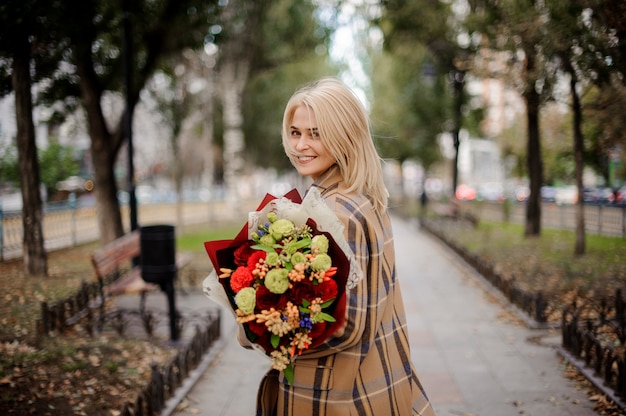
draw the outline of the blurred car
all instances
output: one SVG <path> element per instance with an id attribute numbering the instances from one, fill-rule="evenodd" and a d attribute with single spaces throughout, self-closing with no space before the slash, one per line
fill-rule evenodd
<path id="1" fill-rule="evenodd" d="M 492 201 L 496 201 L 501 202 L 504 198 L 504 190 L 501 184 L 493 183 L 487 183 L 478 186 L 476 193 L 476 199 L 479 200 Z"/>
<path id="2" fill-rule="evenodd" d="M 622 205 L 626 205 L 626 185 L 624 185 L 613 192 L 612 198 L 611 201 L 613 204 Z"/>
<path id="3" fill-rule="evenodd" d="M 591 204 L 603 204 L 610 203 L 614 198 L 612 189 L 607 187 L 599 187 L 595 188 L 583 188 L 583 202 Z"/>
<path id="4" fill-rule="evenodd" d="M 583 201 L 586 203 L 595 203 L 599 202 L 600 190 L 597 188 L 583 188 Z"/>
<path id="5" fill-rule="evenodd" d="M 530 194 L 530 190 L 528 186 L 517 186 L 514 191 L 515 199 L 520 202 L 526 201 L 529 198 Z"/>
<path id="6" fill-rule="evenodd" d="M 455 195 L 458 201 L 459 200 L 474 200 L 476 197 L 476 191 L 472 188 L 467 185 L 463 184 L 462 184 L 457 187 L 457 189 Z"/>
<path id="7" fill-rule="evenodd" d="M 578 200 L 578 190 L 576 186 L 567 186 L 563 187 L 557 187 L 555 190 L 555 203 L 559 205 L 567 205 L 576 204 Z"/>
<path id="8" fill-rule="evenodd" d="M 555 202 L 556 198 L 556 188 L 555 188 L 551 186 L 542 186 L 540 190 L 541 197 L 542 201 L 547 202 Z"/>

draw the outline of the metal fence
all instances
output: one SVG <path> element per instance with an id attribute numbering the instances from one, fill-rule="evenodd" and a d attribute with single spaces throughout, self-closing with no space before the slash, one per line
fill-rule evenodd
<path id="1" fill-rule="evenodd" d="M 166 223 L 175 224 L 179 227 L 190 226 L 200 224 L 212 224 L 240 218 L 242 225 L 247 219 L 247 213 L 255 208 L 256 200 L 231 202 L 225 201 L 198 202 L 164 203 L 139 205 L 138 210 L 138 219 L 141 226 Z M 43 230 L 46 251 L 50 251 L 95 241 L 99 240 L 99 231 L 96 207 L 92 206 L 83 207 L 79 206 L 73 207 L 68 204 L 49 205 L 44 209 Z M 0 211 L 0 261 L 22 257 L 23 234 L 22 215 L 20 211 L 4 212 Z M 121 206 L 124 230 L 130 231 L 128 206 Z M 180 223 L 176 222 L 180 216 Z"/>
<path id="2" fill-rule="evenodd" d="M 176 389 L 180 387 L 191 371 L 198 366 L 204 354 L 220 337 L 220 318 L 219 310 L 215 314 L 209 317 L 208 324 L 196 326 L 196 333 L 190 343 L 186 344 L 169 363 L 163 366 L 152 363 L 151 378 L 149 382 L 137 395 L 134 401 L 125 404 L 120 414 L 122 416 L 151 416 L 159 413 L 164 409 L 166 401 L 173 396 Z"/>
<path id="3" fill-rule="evenodd" d="M 584 211 L 585 230 L 590 233 L 609 236 L 626 237 L 626 206 L 591 204 L 585 204 Z M 525 223 L 526 203 L 501 203 L 486 201 L 464 201 L 459 204 L 462 211 L 470 214 L 479 220 L 484 219 L 503 222 L 507 220 L 515 223 Z M 541 208 L 541 223 L 544 228 L 569 230 L 574 231 L 576 227 L 576 213 L 577 207 L 573 205 L 561 205 L 554 203 L 542 203 Z"/>
<path id="4" fill-rule="evenodd" d="M 620 397 L 613 400 L 617 402 L 626 399 L 626 360 L 623 355 L 624 345 L 626 338 L 626 303 L 623 297 L 621 289 L 616 289 L 613 295 L 600 298 L 593 298 L 583 297 L 576 299 L 564 310 L 561 327 L 563 348 L 573 355 L 574 359 L 582 361 L 582 365 L 593 372 L 593 376 L 601 378 L 603 386 L 614 391 Z"/>

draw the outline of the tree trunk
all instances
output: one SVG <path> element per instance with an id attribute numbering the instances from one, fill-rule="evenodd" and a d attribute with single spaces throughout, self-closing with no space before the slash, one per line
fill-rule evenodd
<path id="1" fill-rule="evenodd" d="M 526 102 L 527 114 L 528 141 L 527 144 L 527 164 L 530 181 L 530 193 L 526 207 L 526 213 L 525 236 L 539 236 L 541 233 L 541 188 L 543 180 L 543 172 L 540 141 L 539 120 L 539 115 L 540 97 L 535 88 L 534 76 L 532 76 L 534 69 L 534 54 L 527 52 L 527 85 L 524 94 L 524 98 Z"/>
<path id="2" fill-rule="evenodd" d="M 575 177 L 578 194 L 576 214 L 576 238 L 574 254 L 579 257 L 585 254 L 585 232 L 584 209 L 583 186 L 583 171 L 584 165 L 583 156 L 584 148 L 583 135 L 581 127 L 582 121 L 582 113 L 580 99 L 576 90 L 577 79 L 573 69 L 570 72 L 570 87 L 572 96 L 573 114 L 574 142 L 575 170 Z"/>
<path id="3" fill-rule="evenodd" d="M 30 44 L 27 37 L 17 35 L 15 41 L 15 52 L 13 57 L 12 78 L 12 84 L 15 95 L 15 105 L 17 129 L 18 162 L 21 179 L 21 189 L 23 204 L 22 220 L 23 224 L 23 257 L 24 271 L 27 276 L 47 276 L 47 256 L 45 251 L 42 227 L 43 217 L 40 189 L 39 168 L 34 126 L 32 115 L 32 104 L 30 66 Z"/>
<path id="4" fill-rule="evenodd" d="M 231 57 L 231 59 L 227 58 L 222 63 L 219 75 L 220 83 L 220 95 L 223 108 L 224 140 L 224 181 L 229 197 L 237 199 L 235 183 L 238 177 L 242 172 L 244 165 L 243 153 L 245 149 L 243 126 L 242 94 L 248 77 L 248 62 Z"/>
<path id="5" fill-rule="evenodd" d="M 117 188 L 114 171 L 114 164 L 115 157 L 109 145 L 108 136 L 102 132 L 90 131 L 91 143 L 91 154 L 94 167 L 95 192 L 100 238 L 101 243 L 105 244 L 116 239 L 124 234 L 120 210 L 119 202 L 117 198 Z"/>
<path id="6" fill-rule="evenodd" d="M 114 136 L 108 129 L 105 121 L 101 105 L 101 94 L 97 86 L 96 76 L 90 68 L 90 62 L 79 61 L 78 70 L 80 77 L 81 98 L 87 117 L 88 130 L 91 141 L 91 155 L 94 167 L 95 183 L 95 193 L 98 210 L 98 220 L 101 243 L 105 244 L 123 235 L 124 233 L 117 193 L 117 187 L 114 169 L 116 157 L 120 147 L 121 137 L 121 126 Z"/>

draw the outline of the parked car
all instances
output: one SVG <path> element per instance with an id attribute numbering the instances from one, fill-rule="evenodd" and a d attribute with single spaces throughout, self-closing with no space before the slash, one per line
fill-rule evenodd
<path id="1" fill-rule="evenodd" d="M 583 193 L 583 199 L 585 203 L 598 204 L 603 204 L 610 203 L 614 198 L 612 189 L 608 187 L 598 187 L 596 188 L 584 188 Z"/>
<path id="2" fill-rule="evenodd" d="M 551 186 L 542 186 L 540 192 L 542 201 L 547 202 L 555 202 L 556 194 L 556 188 L 555 188 Z"/>
<path id="3" fill-rule="evenodd" d="M 611 202 L 618 205 L 626 205 L 626 185 L 614 191 L 613 196 L 613 198 Z"/>
<path id="4" fill-rule="evenodd" d="M 561 205 L 567 205 L 576 204 L 578 200 L 578 190 L 576 186 L 567 186 L 563 187 L 557 187 L 555 193 L 555 203 Z"/>

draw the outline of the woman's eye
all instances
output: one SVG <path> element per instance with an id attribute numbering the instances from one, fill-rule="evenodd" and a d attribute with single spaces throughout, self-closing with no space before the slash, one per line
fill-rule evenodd
<path id="1" fill-rule="evenodd" d="M 295 131 L 291 131 L 291 136 L 298 136 L 301 134 L 299 133 L 301 132 L 297 131 L 293 130 Z"/>

